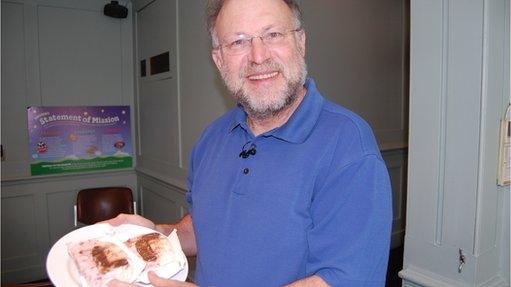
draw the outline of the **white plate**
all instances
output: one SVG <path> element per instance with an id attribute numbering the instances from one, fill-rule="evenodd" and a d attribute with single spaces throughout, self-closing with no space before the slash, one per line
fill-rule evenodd
<path id="1" fill-rule="evenodd" d="M 47 272 L 52 283 L 57 287 L 80 287 L 80 277 L 74 263 L 68 253 L 67 248 L 67 244 L 71 242 L 82 241 L 104 236 L 112 232 L 113 227 L 108 224 L 96 224 L 80 228 L 69 233 L 64 236 L 55 243 L 49 252 L 46 263 Z M 128 237 L 132 237 L 156 231 L 145 227 L 130 224 L 127 224 L 116 227 L 116 234 L 119 230 Z M 185 268 L 170 278 L 174 280 L 185 281 L 188 274 L 188 265 L 186 261 Z"/>

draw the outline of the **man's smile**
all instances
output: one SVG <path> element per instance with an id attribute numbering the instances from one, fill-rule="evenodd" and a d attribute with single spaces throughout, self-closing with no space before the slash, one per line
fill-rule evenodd
<path id="1" fill-rule="evenodd" d="M 257 81 L 270 79 L 275 77 L 280 73 L 277 71 L 274 72 L 266 73 L 252 75 L 248 76 L 248 79 L 253 81 Z"/>

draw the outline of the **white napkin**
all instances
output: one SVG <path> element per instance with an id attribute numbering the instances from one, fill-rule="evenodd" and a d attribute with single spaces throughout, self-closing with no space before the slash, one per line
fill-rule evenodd
<path id="1" fill-rule="evenodd" d="M 186 257 L 182 250 L 177 234 L 177 231 L 174 229 L 168 237 L 171 247 L 170 254 L 166 258 L 166 263 L 156 270 L 154 270 L 157 276 L 164 278 L 170 278 L 185 268 L 187 261 Z M 138 283 L 149 284 L 149 280 L 147 275 L 148 271 L 144 270 L 138 277 L 135 282 Z"/>

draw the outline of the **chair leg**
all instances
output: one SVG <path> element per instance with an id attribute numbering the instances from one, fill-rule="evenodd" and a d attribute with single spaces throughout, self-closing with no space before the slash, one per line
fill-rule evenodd
<path id="1" fill-rule="evenodd" d="M 74 205 L 74 226 L 77 227 L 77 207 L 78 206 Z"/>

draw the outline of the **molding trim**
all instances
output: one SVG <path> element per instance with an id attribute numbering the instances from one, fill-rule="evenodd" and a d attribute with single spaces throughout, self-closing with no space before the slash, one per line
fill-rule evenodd
<path id="1" fill-rule="evenodd" d="M 173 189 L 177 189 L 178 190 L 184 194 L 187 190 L 187 184 L 186 180 L 181 179 L 172 177 L 141 167 L 137 167 L 136 170 L 137 175 L 140 176 L 151 179 L 157 182 L 162 185 L 166 186 Z"/>
<path id="2" fill-rule="evenodd" d="M 7 186 L 21 184 L 27 184 L 40 183 L 52 181 L 74 180 L 87 179 L 95 179 L 99 177 L 107 177 L 127 175 L 131 175 L 135 174 L 134 168 L 128 168 L 130 169 L 118 170 L 96 171 L 92 172 L 72 173 L 51 175 L 37 176 L 22 176 L 18 177 L 2 178 L 1 183 L 2 187 Z"/>
<path id="3" fill-rule="evenodd" d="M 504 287 L 509 286 L 506 282 L 506 281 L 502 276 L 498 275 L 485 282 L 478 286 L 481 287 Z"/>
<path id="4" fill-rule="evenodd" d="M 460 287 L 464 286 L 450 279 L 429 272 L 416 267 L 409 267 L 404 269 L 398 273 L 399 277 L 403 279 L 404 287 L 408 281 L 418 286 L 427 287 Z"/>
<path id="5" fill-rule="evenodd" d="M 439 106 L 440 116 L 438 130 L 438 140 L 439 151 L 437 160 L 438 164 L 438 170 L 436 187 L 437 195 L 435 243 L 437 244 L 441 244 L 443 235 L 443 219 L 445 187 L 446 143 L 446 137 L 447 125 L 446 121 L 447 113 L 447 104 L 449 68 L 449 52 L 450 18 L 449 16 L 450 12 L 449 5 L 451 1 L 443 0 L 441 4 L 441 17 L 442 21 L 441 28 L 441 77 L 439 100 Z"/>
<path id="6" fill-rule="evenodd" d="M 409 267 L 404 269 L 398 273 L 399 277 L 403 279 L 403 286 L 434 287 L 469 287 L 474 286 L 460 283 L 439 275 L 428 272 L 417 267 Z M 499 275 L 493 277 L 489 280 L 482 284 L 478 285 L 478 287 L 504 287 L 508 286 L 503 277 Z"/>

